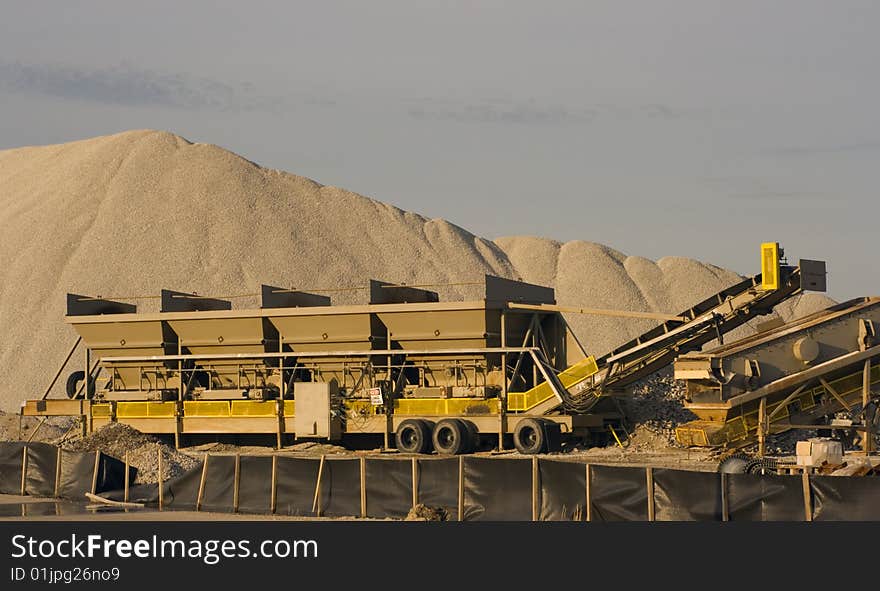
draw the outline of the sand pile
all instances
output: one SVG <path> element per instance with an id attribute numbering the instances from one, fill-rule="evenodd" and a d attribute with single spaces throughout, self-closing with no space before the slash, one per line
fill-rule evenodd
<path id="1" fill-rule="evenodd" d="M 488 241 L 446 221 L 426 218 L 338 188 L 320 185 L 304 177 L 261 167 L 219 147 L 193 143 L 167 132 L 136 131 L 65 144 L 0 151 L 0 260 L 4 260 L 4 280 L 0 286 L 0 331 L 11 346 L 0 349 L 0 372 L 9 378 L 0 381 L 0 408 L 13 411 L 23 399 L 39 397 L 76 337 L 62 319 L 66 292 L 110 296 L 156 296 L 162 287 L 219 296 L 258 292 L 260 282 L 305 290 L 364 285 L 369 278 L 411 283 L 454 283 L 477 280 L 487 273 L 554 286 L 560 303 L 676 313 L 739 279 L 734 273 L 689 259 L 663 258 L 656 262 L 623 254 L 601 245 L 579 241 L 564 244 L 525 236 Z M 569 319 L 586 347 L 599 355 L 652 326 L 652 322 L 576 315 Z M 474 298 L 474 287 L 437 288 L 443 299 Z M 333 293 L 335 303 L 364 302 L 365 291 Z M 156 299 L 135 300 L 141 310 L 156 310 Z M 258 306 L 255 298 L 235 298 L 235 307 Z M 62 380 L 52 397 L 61 396 Z"/>
<path id="2" fill-rule="evenodd" d="M 65 444 L 64 449 L 81 452 L 86 451 L 99 451 L 123 461 L 127 451 L 129 463 L 137 469 L 136 483 L 141 484 L 158 482 L 158 450 L 161 450 L 163 461 L 163 479 L 169 479 L 195 467 L 201 463 L 198 459 L 182 453 L 169 446 L 159 442 L 157 438 L 142 433 L 124 424 L 111 423 L 102 427 L 85 438 Z"/>

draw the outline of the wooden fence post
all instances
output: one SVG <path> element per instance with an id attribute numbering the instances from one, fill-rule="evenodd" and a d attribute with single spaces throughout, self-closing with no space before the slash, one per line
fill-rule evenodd
<path id="1" fill-rule="evenodd" d="M 200 511 L 204 495 L 208 465 L 210 454 L 206 454 L 203 461 L 202 472 L 200 478 L 199 486 L 197 495 L 196 506 L 196 511 Z"/>
<path id="2" fill-rule="evenodd" d="M 235 456 L 233 489 L 233 513 L 239 512 L 238 511 L 240 500 L 240 465 L 241 457 L 238 452 Z"/>
<path id="3" fill-rule="evenodd" d="M 95 451 L 95 457 L 93 473 L 91 489 L 91 494 L 96 494 L 97 492 L 98 475 L 100 464 L 101 451 Z"/>
<path id="4" fill-rule="evenodd" d="M 723 472 L 720 474 L 721 488 L 721 503 L 722 521 L 726 522 L 729 521 L 729 507 L 728 484 L 728 474 Z"/>
<path id="5" fill-rule="evenodd" d="M 361 455 L 359 464 L 360 470 L 360 514 L 362 518 L 365 518 L 367 514 L 366 479 L 365 462 L 365 458 Z"/>
<path id="6" fill-rule="evenodd" d="M 22 466 L 20 488 L 20 493 L 22 496 L 26 495 L 26 482 L 28 463 L 28 447 L 25 445 L 23 448 Z"/>
<path id="7" fill-rule="evenodd" d="M 312 510 L 315 516 L 320 516 L 322 509 L 320 501 L 321 501 L 321 493 L 322 479 L 325 462 L 325 455 L 321 454 L 320 461 L 316 484 Z"/>
<path id="8" fill-rule="evenodd" d="M 56 463 L 55 478 L 54 497 L 60 497 L 61 470 L 62 464 L 62 455 L 63 451 L 61 447 L 58 447 L 57 450 Z"/>
<path id="9" fill-rule="evenodd" d="M 418 463 L 417 458 L 413 457 L 411 459 L 412 481 L 412 507 L 414 510 L 418 503 L 418 494 L 419 480 Z"/>
<path id="10" fill-rule="evenodd" d="M 531 496 L 532 514 L 532 521 L 538 521 L 540 508 L 539 505 L 540 487 L 539 480 L 539 469 L 538 458 L 533 456 L 532 459 L 532 492 Z"/>
<path id="11" fill-rule="evenodd" d="M 124 483 L 124 502 L 128 502 L 130 494 L 130 479 L 129 474 L 130 468 L 129 453 L 127 450 L 124 455 L 125 470 Z"/>
<path id="12" fill-rule="evenodd" d="M 458 521 L 463 521 L 464 511 L 464 457 L 459 455 L 459 467 L 458 490 Z"/>
<path id="13" fill-rule="evenodd" d="M 590 465 L 588 462 L 585 466 L 585 495 L 586 505 L 585 509 L 586 521 L 592 521 L 591 502 L 591 474 Z"/>
<path id="14" fill-rule="evenodd" d="M 277 455 L 273 453 L 272 458 L 271 489 L 270 512 L 275 515 L 277 504 Z"/>
<path id="15" fill-rule="evenodd" d="M 646 469 L 647 506 L 648 521 L 655 522 L 655 503 L 654 492 L 653 469 L 649 465 Z"/>
<path id="16" fill-rule="evenodd" d="M 813 520 L 811 501 L 810 478 L 808 469 L 805 466 L 802 474 L 803 494 L 804 506 L 805 520 L 809 522 Z"/>

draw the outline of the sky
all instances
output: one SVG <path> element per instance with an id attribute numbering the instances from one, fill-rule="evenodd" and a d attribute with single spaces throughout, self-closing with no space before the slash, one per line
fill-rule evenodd
<path id="1" fill-rule="evenodd" d="M 579 2 L 480 1 L 162 2 L 136 3 L 71 1 L 51 3 L 0 1 L 0 149 L 57 143 L 140 128 L 166 129 L 195 142 L 215 143 L 258 163 L 345 188 L 432 218 L 444 218 L 488 239 L 517 234 L 597 242 L 643 257 L 689 256 L 748 274 L 759 273 L 759 243 L 778 240 L 792 263 L 802 258 L 827 260 L 829 295 L 837 299 L 880 294 L 880 265 L 874 247 L 880 209 L 877 178 L 880 167 L 880 3 L 873 1 L 730 1 L 694 0 Z"/>

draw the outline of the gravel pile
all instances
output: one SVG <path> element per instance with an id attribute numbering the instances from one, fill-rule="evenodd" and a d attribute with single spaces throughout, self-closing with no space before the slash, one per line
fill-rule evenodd
<path id="1" fill-rule="evenodd" d="M 140 130 L 65 144 L 0 151 L 0 260 L 4 261 L 4 280 L 0 285 L 0 333 L 17 346 L 0 349 L 0 373 L 17 377 L 0 383 L 0 408 L 15 410 L 22 399 L 38 397 L 77 336 L 63 321 L 66 292 L 106 296 L 156 296 L 162 287 L 214 296 L 256 293 L 261 282 L 306 290 L 366 285 L 367 278 L 412 283 L 458 283 L 478 280 L 486 273 L 553 286 L 560 304 L 676 313 L 738 280 L 736 273 L 689 259 L 668 256 L 655 261 L 623 254 L 603 245 L 582 241 L 563 243 L 528 236 L 486 240 L 444 220 L 426 218 L 336 187 L 323 186 L 307 178 L 261 167 L 217 146 L 191 143 L 172 133 Z M 590 353 L 601 354 L 656 324 L 652 321 L 570 314 L 569 321 Z M 436 287 L 443 299 L 479 298 L 476 286 Z M 334 292 L 334 303 L 364 303 L 366 291 Z M 156 299 L 133 299 L 141 312 L 157 309 Z M 258 297 L 234 299 L 235 307 L 256 307 Z M 65 379 L 61 379 L 51 397 L 62 397 Z"/>
<path id="2" fill-rule="evenodd" d="M 127 425 L 118 423 L 110 423 L 84 438 L 64 445 L 65 449 L 78 452 L 99 451 L 123 461 L 127 451 L 130 464 L 138 469 L 136 483 L 158 483 L 158 454 L 157 449 L 161 451 L 163 462 L 163 479 L 174 477 L 201 464 L 200 460 L 182 453 L 167 445 L 160 442 L 157 438 L 140 432 Z"/>
<path id="3" fill-rule="evenodd" d="M 8 414 L 0 411 L 0 441 L 14 441 L 21 440 L 56 444 L 74 427 L 73 431 L 77 431 L 77 419 L 65 417 L 51 417 L 45 420 L 37 417 L 21 417 L 17 414 Z"/>
<path id="4" fill-rule="evenodd" d="M 448 511 L 442 507 L 432 507 L 422 504 L 418 504 L 410 510 L 404 520 L 407 521 L 448 521 L 449 519 Z"/>
<path id="5" fill-rule="evenodd" d="M 622 399 L 622 404 L 628 423 L 633 429 L 630 445 L 638 449 L 651 449 L 675 446 L 675 429 L 678 425 L 698 418 L 684 407 L 685 386 L 683 381 L 674 379 L 670 368 L 656 373 L 634 384 L 632 388 L 632 395 Z"/>

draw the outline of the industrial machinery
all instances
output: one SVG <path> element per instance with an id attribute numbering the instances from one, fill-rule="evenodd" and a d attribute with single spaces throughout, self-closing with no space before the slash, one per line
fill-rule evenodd
<path id="1" fill-rule="evenodd" d="M 880 417 L 877 412 L 880 366 L 871 363 L 880 353 L 876 330 L 880 323 L 880 297 L 853 299 L 797 320 L 705 352 L 681 356 L 675 363 L 675 377 L 687 381 L 686 405 L 700 419 L 678 427 L 676 439 L 684 445 L 737 447 L 758 441 L 761 454 L 767 436 L 798 428 L 834 428 L 859 431 L 864 448 L 870 450 Z"/>
<path id="2" fill-rule="evenodd" d="M 411 453 L 466 453 L 491 436 L 502 448 L 508 435 L 523 454 L 558 449 L 563 438 L 586 438 L 622 420 L 616 398 L 631 383 L 671 363 L 679 355 L 693 351 L 805 289 L 819 289 L 824 281 L 824 263 L 803 261 L 799 267 L 779 266 L 780 253 L 775 243 L 762 273 L 723 291 L 678 315 L 564 308 L 556 305 L 554 289 L 486 275 L 481 298 L 471 301 L 440 301 L 437 293 L 416 287 L 371 280 L 367 305 L 334 306 L 326 296 L 263 285 L 259 309 L 233 309 L 229 301 L 163 289 L 159 313 L 138 313 L 134 305 L 112 300 L 69 294 L 66 321 L 78 332 L 86 351 L 84 368 L 70 375 L 67 385 L 68 400 L 46 399 L 26 401 L 23 415 L 81 415 L 86 431 L 116 420 L 148 433 L 174 435 L 176 443 L 186 434 L 247 433 L 274 434 L 280 447 L 286 437 L 338 440 L 361 434 L 382 434 L 386 445 Z M 664 323 L 597 360 L 583 350 L 561 313 L 574 312 L 660 318 Z"/>

